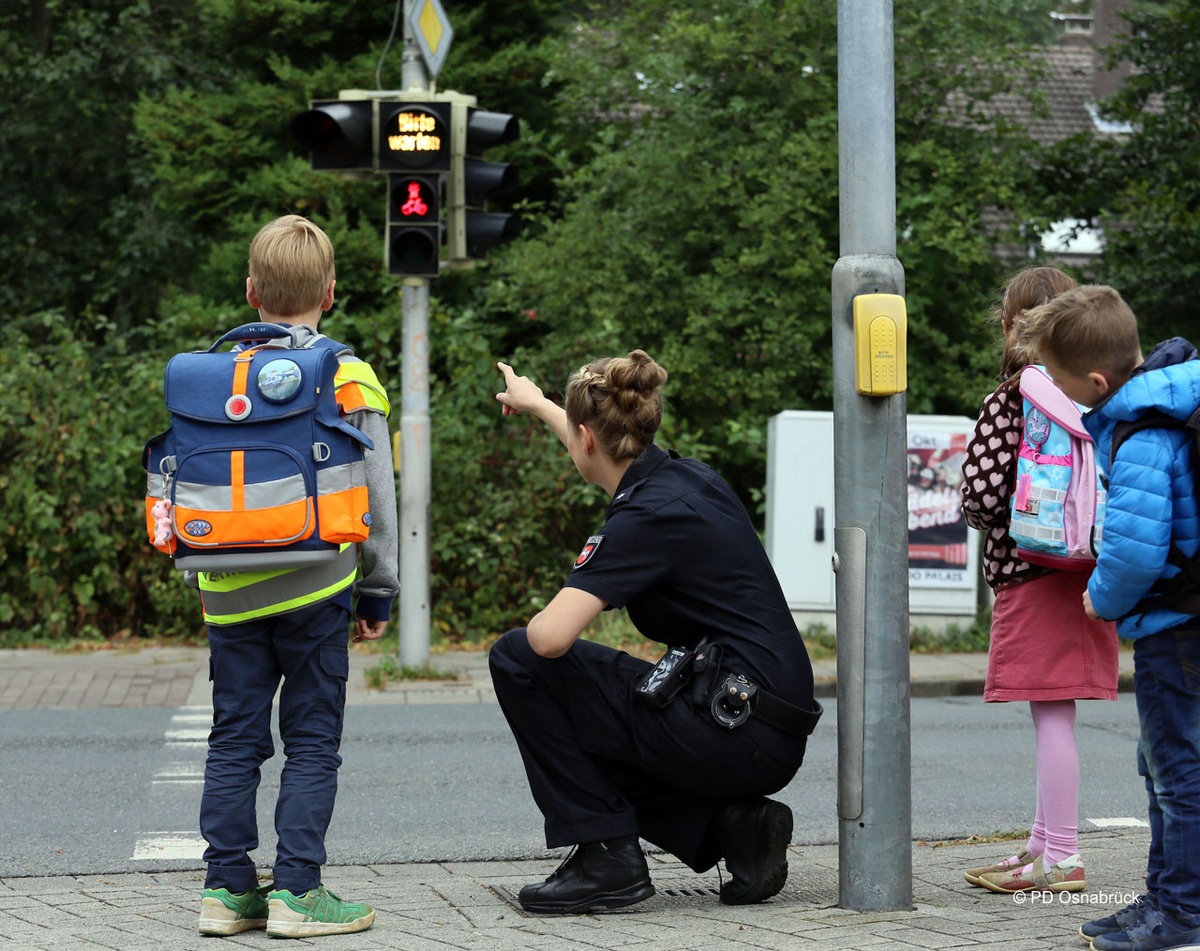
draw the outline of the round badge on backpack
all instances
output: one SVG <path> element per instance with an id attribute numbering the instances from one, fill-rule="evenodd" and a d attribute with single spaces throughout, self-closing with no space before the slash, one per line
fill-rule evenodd
<path id="1" fill-rule="evenodd" d="M 1024 437 L 1027 443 L 1034 448 L 1039 448 L 1045 443 L 1050 434 L 1051 424 L 1048 418 L 1037 408 L 1031 408 L 1025 419 Z"/>
<path id="2" fill-rule="evenodd" d="M 302 381 L 302 370 L 292 359 L 272 359 L 259 370 L 257 377 L 258 390 L 269 402 L 279 404 L 292 399 L 300 389 Z"/>

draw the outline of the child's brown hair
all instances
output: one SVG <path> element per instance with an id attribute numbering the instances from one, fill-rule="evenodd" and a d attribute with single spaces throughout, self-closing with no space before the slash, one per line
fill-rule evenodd
<path id="1" fill-rule="evenodd" d="M 275 316 L 288 317 L 306 314 L 320 306 L 331 283 L 335 278 L 334 251 L 328 236 L 309 220 L 297 215 L 288 215 L 276 219 L 263 226 L 255 236 L 249 248 L 249 276 L 262 309 Z"/>
<path id="2" fill-rule="evenodd" d="M 1004 334 L 1000 378 L 1008 379 L 1030 364 L 1036 362 L 1036 354 L 1032 352 L 1021 334 L 1013 332 L 1016 321 L 1028 311 L 1048 302 L 1060 294 L 1078 286 L 1074 278 L 1056 267 L 1038 266 L 1023 270 L 1012 276 L 1006 284 L 1001 302 L 994 316 L 1001 326 Z"/>
<path id="3" fill-rule="evenodd" d="M 1102 372 L 1111 382 L 1125 383 L 1141 359 L 1140 342 L 1136 316 L 1114 288 L 1104 285 L 1083 285 L 1060 295 L 1049 302 L 1028 312 L 1020 322 L 1019 331 L 1022 337 L 1042 358 L 1051 360 L 1071 374 L 1083 376 L 1093 371 Z"/>

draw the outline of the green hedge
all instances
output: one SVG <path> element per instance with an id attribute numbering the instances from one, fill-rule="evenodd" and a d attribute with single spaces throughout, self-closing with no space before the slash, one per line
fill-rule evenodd
<path id="1" fill-rule="evenodd" d="M 168 422 L 162 402 L 162 371 L 172 353 L 209 343 L 213 326 L 233 327 L 247 315 L 231 312 L 216 316 L 194 301 L 176 301 L 175 314 L 150 331 L 96 345 L 75 336 L 61 314 L 38 314 L 10 324 L 0 335 L 0 386 L 3 414 L 0 484 L 6 499 L 0 528 L 0 645 L 61 642 L 79 638 L 193 638 L 203 633 L 197 598 L 166 559 L 148 544 L 144 530 L 142 446 Z M 582 539 L 604 518 L 604 493 L 583 484 L 550 432 L 531 419 L 502 419 L 494 395 L 501 381 L 485 335 L 472 327 L 469 316 L 452 327 L 444 316 L 436 329 L 442 370 L 430 387 L 434 462 L 430 535 L 433 637 L 450 642 L 482 642 L 527 619 L 557 590 Z M 392 431 L 400 422 L 400 357 L 389 333 L 366 340 L 354 322 L 330 320 L 329 333 L 344 336 L 373 363 L 393 395 Z M 101 320 L 92 339 L 106 338 Z"/>
<path id="2" fill-rule="evenodd" d="M 99 347 L 76 336 L 60 314 L 38 314 L 10 324 L 0 335 L 0 431 L 3 442 L 0 483 L 5 502 L 0 520 L 3 548 L 0 557 L 0 643 L 13 644 L 128 635 L 194 635 L 198 629 L 197 604 L 172 579 L 169 565 L 146 543 L 143 510 L 145 478 L 139 462 L 143 440 L 163 428 L 166 414 L 161 405 L 162 362 L 158 355 L 131 352 L 119 338 Z M 95 336 L 104 339 L 102 320 Z"/>

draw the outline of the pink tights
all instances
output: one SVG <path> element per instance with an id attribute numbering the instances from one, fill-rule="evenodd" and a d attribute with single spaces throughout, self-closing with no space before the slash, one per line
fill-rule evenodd
<path id="1" fill-rule="evenodd" d="M 1045 866 L 1057 863 L 1078 851 L 1078 806 L 1080 771 L 1074 732 L 1076 708 L 1074 700 L 1029 701 L 1036 737 L 1036 756 L 1037 790 L 1035 817 L 1027 847 L 1032 855 L 1044 855 Z"/>

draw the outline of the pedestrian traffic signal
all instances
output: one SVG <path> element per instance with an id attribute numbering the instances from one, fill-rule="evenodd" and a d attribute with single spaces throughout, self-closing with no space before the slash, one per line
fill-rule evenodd
<path id="1" fill-rule="evenodd" d="M 294 116 L 289 127 L 294 137 L 310 151 L 311 168 L 319 170 L 336 169 L 346 171 L 374 169 L 374 103 L 370 100 L 318 100 L 311 103 L 309 109 Z"/>
<path id="2" fill-rule="evenodd" d="M 379 107 L 378 166 L 381 170 L 404 169 L 418 169 L 429 172 L 449 172 L 451 165 L 450 102 L 381 102 Z"/>
<path id="3" fill-rule="evenodd" d="M 437 276 L 442 259 L 468 265 L 498 244 L 518 235 L 521 223 L 516 215 L 489 207 L 517 187 L 517 172 L 510 164 L 484 160 L 484 150 L 517 140 L 520 125 L 515 116 L 477 109 L 474 97 L 452 92 L 417 92 L 413 101 L 396 92 L 342 90 L 338 100 L 316 100 L 290 120 L 290 131 L 309 150 L 312 169 L 351 172 L 382 172 L 388 175 L 387 231 L 384 256 L 389 274 L 419 277 Z M 443 225 L 443 186 L 446 212 Z"/>
<path id="4" fill-rule="evenodd" d="M 441 239 L 441 176 L 434 174 L 409 174 L 393 173 L 388 176 L 387 234 L 385 248 L 388 273 L 394 275 L 429 277 L 438 276 Z"/>
<path id="5" fill-rule="evenodd" d="M 448 225 L 448 255 L 451 261 L 464 262 L 480 258 L 492 247 L 519 234 L 521 220 L 514 214 L 486 210 L 489 203 L 515 189 L 519 178 L 511 164 L 484 161 L 482 157 L 484 150 L 516 140 L 519 136 L 519 120 L 511 115 L 481 110 L 461 102 L 454 102 L 450 172 L 447 183 Z"/>

